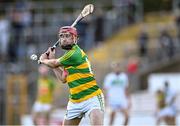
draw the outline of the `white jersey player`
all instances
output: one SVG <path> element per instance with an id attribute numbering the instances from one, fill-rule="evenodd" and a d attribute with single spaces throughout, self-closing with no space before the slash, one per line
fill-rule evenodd
<path id="1" fill-rule="evenodd" d="M 125 117 L 124 125 L 126 125 L 128 124 L 129 116 L 130 98 L 129 92 L 128 91 L 129 83 L 127 74 L 121 71 L 120 64 L 121 63 L 114 63 L 112 66 L 113 72 L 109 73 L 105 78 L 104 82 L 104 86 L 106 97 L 106 101 L 107 99 L 108 104 L 112 111 L 111 112 L 110 121 L 110 125 L 114 124 L 113 123 L 116 112 L 122 112 L 122 113 Z"/>
<path id="2" fill-rule="evenodd" d="M 169 82 L 167 81 L 165 81 L 164 86 L 164 90 L 162 92 L 164 96 L 162 100 L 164 100 L 164 106 L 157 108 L 159 109 L 157 115 L 157 125 L 159 125 L 161 121 L 163 121 L 168 125 L 176 125 L 176 119 L 177 109 L 175 104 L 176 96 L 176 92 L 170 88 Z"/>

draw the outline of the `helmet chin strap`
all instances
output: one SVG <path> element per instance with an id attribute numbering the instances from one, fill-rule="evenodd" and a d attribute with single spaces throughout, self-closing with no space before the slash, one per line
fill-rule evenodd
<path id="1" fill-rule="evenodd" d="M 74 45 L 75 44 L 77 44 L 77 40 L 78 40 L 76 36 L 73 36 Z"/>

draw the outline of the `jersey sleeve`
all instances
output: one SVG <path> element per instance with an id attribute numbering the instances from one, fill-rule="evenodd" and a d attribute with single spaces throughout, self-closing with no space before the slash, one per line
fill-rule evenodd
<path id="1" fill-rule="evenodd" d="M 124 74 L 125 87 L 128 87 L 129 86 L 129 82 L 127 74 Z"/>
<path id="2" fill-rule="evenodd" d="M 111 79 L 110 75 L 107 75 L 104 80 L 104 87 L 103 85 L 104 89 L 108 89 L 110 87 L 111 83 Z"/>
<path id="3" fill-rule="evenodd" d="M 59 58 L 59 62 L 64 66 L 73 66 L 78 65 L 83 62 L 83 59 L 81 53 L 80 53 L 75 50 L 71 50 L 69 51 L 63 55 L 63 56 Z"/>

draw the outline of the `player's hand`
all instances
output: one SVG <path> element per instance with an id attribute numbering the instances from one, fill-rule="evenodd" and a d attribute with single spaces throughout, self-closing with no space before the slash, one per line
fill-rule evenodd
<path id="1" fill-rule="evenodd" d="M 49 59 L 55 59 L 55 49 L 51 47 L 50 46 L 46 52 L 46 56 L 47 55 Z"/>
<path id="2" fill-rule="evenodd" d="M 47 53 L 43 53 L 43 55 L 42 53 L 39 59 L 40 61 L 46 59 L 50 58 L 45 54 Z"/>

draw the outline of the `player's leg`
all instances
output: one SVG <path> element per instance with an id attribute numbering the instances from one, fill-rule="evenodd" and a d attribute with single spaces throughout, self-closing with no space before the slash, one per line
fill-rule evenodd
<path id="1" fill-rule="evenodd" d="M 163 117 L 163 122 L 164 120 L 165 124 L 170 124 L 169 119 L 169 117 L 167 115 Z"/>
<path id="2" fill-rule="evenodd" d="M 125 119 L 123 124 L 126 125 L 128 124 L 129 120 L 129 110 L 127 109 L 122 109 L 120 110 L 123 114 Z"/>
<path id="3" fill-rule="evenodd" d="M 79 125 L 80 122 L 84 114 L 82 111 L 82 105 L 81 104 L 83 103 L 72 103 L 70 100 L 68 103 L 66 114 L 63 122 L 63 126 L 78 125 Z"/>
<path id="4" fill-rule="evenodd" d="M 45 113 L 44 111 L 42 116 L 45 121 L 43 122 L 47 125 L 48 125 L 50 121 L 50 112 L 49 111 L 45 111 Z"/>
<path id="5" fill-rule="evenodd" d="M 124 123 L 122 124 L 127 125 L 129 121 L 129 113 L 130 109 L 129 104 L 130 104 L 127 98 L 126 97 L 122 97 L 121 101 L 120 99 L 119 102 L 119 111 L 123 114 L 124 118 Z"/>
<path id="6" fill-rule="evenodd" d="M 164 118 L 162 117 L 157 117 L 156 124 L 158 126 L 159 126 L 162 121 L 164 121 Z"/>
<path id="7" fill-rule="evenodd" d="M 95 126 L 94 125 L 102 126 L 104 121 L 104 112 L 102 110 L 98 109 L 94 109 L 90 112 L 90 116 L 89 114 L 91 125 Z"/>
<path id="8" fill-rule="evenodd" d="M 167 125 L 174 125 L 175 126 L 176 124 L 176 116 L 172 116 L 170 119 L 170 123 L 172 123 Z"/>
<path id="9" fill-rule="evenodd" d="M 176 125 L 176 121 L 175 116 L 166 116 L 165 119 L 164 119 L 167 125 L 174 125 L 172 126 Z"/>
<path id="10" fill-rule="evenodd" d="M 157 126 L 160 125 L 161 122 L 165 121 L 165 111 L 166 110 L 162 109 L 158 111 L 157 116 L 156 124 Z"/>
<path id="11" fill-rule="evenodd" d="M 33 106 L 31 115 L 32 115 L 33 122 L 36 126 L 38 122 L 39 117 L 40 118 L 42 110 L 42 104 L 38 103 L 40 102 L 35 102 Z"/>
<path id="12" fill-rule="evenodd" d="M 103 94 L 101 94 L 96 96 L 95 96 L 89 99 L 83 103 L 83 111 L 85 114 L 85 115 L 89 116 L 91 125 L 103 125 L 104 119 L 104 98 Z"/>
<path id="13" fill-rule="evenodd" d="M 43 117 L 45 120 L 45 124 L 48 125 L 49 125 L 50 119 L 50 115 L 52 110 L 52 106 L 49 104 L 44 104 L 44 112 Z"/>
<path id="14" fill-rule="evenodd" d="M 63 126 L 77 125 L 79 125 L 79 124 L 81 120 L 81 118 L 75 118 L 73 119 L 69 119 L 71 120 L 64 119 L 63 124 Z"/>
<path id="15" fill-rule="evenodd" d="M 174 125 L 175 123 L 175 118 L 174 118 L 176 114 L 176 113 L 172 107 L 168 106 L 164 108 L 163 111 L 163 115 L 165 123 L 169 125 Z"/>
<path id="16" fill-rule="evenodd" d="M 34 124 L 37 125 L 38 118 L 40 117 L 40 112 L 32 112 L 32 119 Z"/>
<path id="17" fill-rule="evenodd" d="M 113 124 L 115 117 L 116 112 L 115 111 L 111 111 L 110 114 L 110 118 L 109 125 L 113 125 Z"/>

